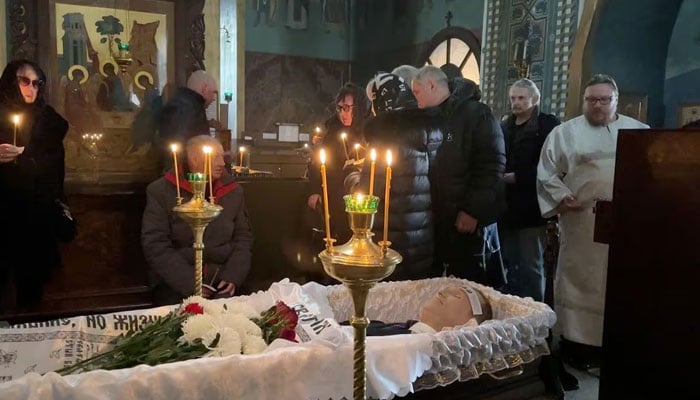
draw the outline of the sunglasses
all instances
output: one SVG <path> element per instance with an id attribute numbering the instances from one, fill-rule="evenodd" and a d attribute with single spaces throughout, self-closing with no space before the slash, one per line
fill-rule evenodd
<path id="1" fill-rule="evenodd" d="M 17 76 L 18 81 L 21 86 L 26 87 L 30 86 L 31 85 L 35 88 L 39 88 L 44 85 L 44 81 L 42 80 L 32 80 L 24 76 Z"/>

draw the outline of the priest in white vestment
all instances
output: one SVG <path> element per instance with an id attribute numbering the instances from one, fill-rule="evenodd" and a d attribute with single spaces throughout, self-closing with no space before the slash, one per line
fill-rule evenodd
<path id="1" fill-rule="evenodd" d="M 641 129 L 650 127 L 630 117 L 617 114 L 618 90 L 615 81 L 607 75 L 595 75 L 585 86 L 583 114 L 554 128 L 543 145 L 537 175 L 537 192 L 541 212 L 544 217 L 559 216 L 560 242 L 557 271 L 554 284 L 555 309 L 563 331 L 562 354 L 565 360 L 583 369 L 598 366 L 602 339 L 608 257 L 608 245 L 593 242 L 594 220 L 593 208 L 597 199 L 612 199 L 618 129 Z"/>

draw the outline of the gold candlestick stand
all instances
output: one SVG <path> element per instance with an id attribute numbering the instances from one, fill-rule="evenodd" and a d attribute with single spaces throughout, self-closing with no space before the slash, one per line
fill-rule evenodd
<path id="1" fill-rule="evenodd" d="M 379 281 L 389 276 L 394 270 L 397 264 L 402 261 L 402 256 L 395 251 L 388 248 L 390 242 L 380 242 L 381 247 L 371 241 L 372 229 L 376 208 L 367 212 L 347 211 L 353 236 L 347 243 L 339 246 L 328 246 L 319 255 L 326 273 L 342 282 L 349 290 L 352 297 L 354 308 L 354 315 L 351 319 L 351 324 L 354 329 L 353 386 L 353 400 L 364 400 L 366 395 L 365 338 L 369 320 L 365 315 L 365 306 L 369 290 Z"/>
<path id="2" fill-rule="evenodd" d="M 212 202 L 207 202 L 204 196 L 207 180 L 202 180 L 196 181 L 190 180 L 189 182 L 193 191 L 193 196 L 191 200 L 184 204 L 180 204 L 182 199 L 178 197 L 178 205 L 173 208 L 173 211 L 181 218 L 186 221 L 193 231 L 194 237 L 193 247 L 195 251 L 195 288 L 194 295 L 201 296 L 202 292 L 202 283 L 203 251 L 204 247 L 203 240 L 203 234 L 208 224 L 220 214 L 223 208 L 219 205 L 213 204 L 213 197 L 209 197 Z"/>

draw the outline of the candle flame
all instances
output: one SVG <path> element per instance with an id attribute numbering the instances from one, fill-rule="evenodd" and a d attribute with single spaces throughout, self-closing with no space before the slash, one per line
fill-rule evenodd
<path id="1" fill-rule="evenodd" d="M 359 143 L 355 143 L 354 146 L 355 150 L 358 150 L 360 148 L 360 144 Z"/>
<path id="2" fill-rule="evenodd" d="M 356 196 L 356 200 L 358 203 L 362 203 L 364 200 L 364 195 L 361 193 L 357 193 Z"/>
<path id="3" fill-rule="evenodd" d="M 172 152 L 174 153 L 178 151 L 178 145 L 176 143 L 172 143 L 170 146 Z"/>
<path id="4" fill-rule="evenodd" d="M 245 152 L 245 148 L 246 147 L 242 146 L 240 148 L 239 146 L 239 151 L 241 152 Z"/>
<path id="5" fill-rule="evenodd" d="M 320 133 L 321 130 L 320 127 L 316 126 L 315 128 L 315 132 L 318 133 Z"/>
<path id="6" fill-rule="evenodd" d="M 18 114 L 14 114 L 13 117 L 13 123 L 16 125 L 20 124 L 19 123 L 20 116 Z"/>
<path id="7" fill-rule="evenodd" d="M 376 161 L 376 151 L 373 147 L 373 149 L 371 149 L 371 153 L 370 158 L 371 156 L 371 161 Z"/>
<path id="8" fill-rule="evenodd" d="M 207 154 L 208 154 L 212 152 L 212 148 L 209 146 L 203 146 L 203 148 L 202 148 L 204 153 Z"/>
<path id="9" fill-rule="evenodd" d="M 342 133 L 341 134 L 341 138 L 342 140 L 346 140 L 347 136 L 348 135 L 344 132 Z"/>
<path id="10" fill-rule="evenodd" d="M 325 149 L 321 149 L 320 152 L 320 158 L 321 164 L 325 164 L 326 162 L 326 156 Z"/>
<path id="11" fill-rule="evenodd" d="M 387 166 L 391 166 L 392 162 L 392 155 L 391 150 L 387 150 L 386 156 Z"/>

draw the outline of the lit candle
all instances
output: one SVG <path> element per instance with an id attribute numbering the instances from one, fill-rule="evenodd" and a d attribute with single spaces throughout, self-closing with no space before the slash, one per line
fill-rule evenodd
<path id="1" fill-rule="evenodd" d="M 316 134 L 320 134 L 321 130 L 319 126 L 316 126 L 315 128 L 315 132 Z"/>
<path id="2" fill-rule="evenodd" d="M 13 117 L 14 128 L 13 135 L 13 146 L 17 146 L 17 142 L 16 137 L 17 139 L 17 133 L 20 117 L 18 114 L 14 114 Z"/>
<path id="3" fill-rule="evenodd" d="M 211 154 L 212 148 L 209 146 L 203 146 L 203 151 L 205 155 L 204 174 L 208 176 L 210 191 L 210 197 L 213 197 L 213 185 L 212 183 L 213 179 L 211 171 Z"/>
<path id="4" fill-rule="evenodd" d="M 240 147 L 239 148 L 240 166 L 243 167 L 244 157 L 245 147 L 242 146 Z"/>
<path id="5" fill-rule="evenodd" d="M 174 143 L 170 146 L 173 154 L 174 172 L 176 182 L 177 198 L 178 203 L 181 202 L 181 196 L 179 182 L 179 175 L 177 159 L 177 155 L 178 145 Z"/>
<path id="6" fill-rule="evenodd" d="M 347 135 L 344 131 L 342 134 L 341 132 L 341 138 L 343 145 L 345 155 L 345 159 L 347 160 L 349 159 L 347 147 L 346 143 Z"/>
<path id="7" fill-rule="evenodd" d="M 374 183 L 375 171 L 376 155 L 376 151 L 375 149 L 371 149 L 371 156 L 370 172 L 369 195 L 371 196 L 373 195 Z"/>
<path id="8" fill-rule="evenodd" d="M 324 214 L 326 235 L 327 248 L 332 249 L 332 244 L 330 230 L 330 220 L 328 200 L 326 169 L 325 163 L 326 161 L 326 154 L 324 149 L 320 150 L 321 171 L 321 175 L 323 196 Z"/>
<path id="9" fill-rule="evenodd" d="M 392 155 L 391 150 L 387 150 L 386 156 L 387 164 L 386 173 L 385 196 L 384 219 L 384 225 L 383 240 L 386 246 L 388 243 L 389 212 L 390 195 L 391 179 L 391 171 Z"/>
<path id="10" fill-rule="evenodd" d="M 354 148 L 356 156 L 356 160 L 359 160 L 359 151 L 360 145 L 359 143 L 355 143 L 354 146 Z"/>

